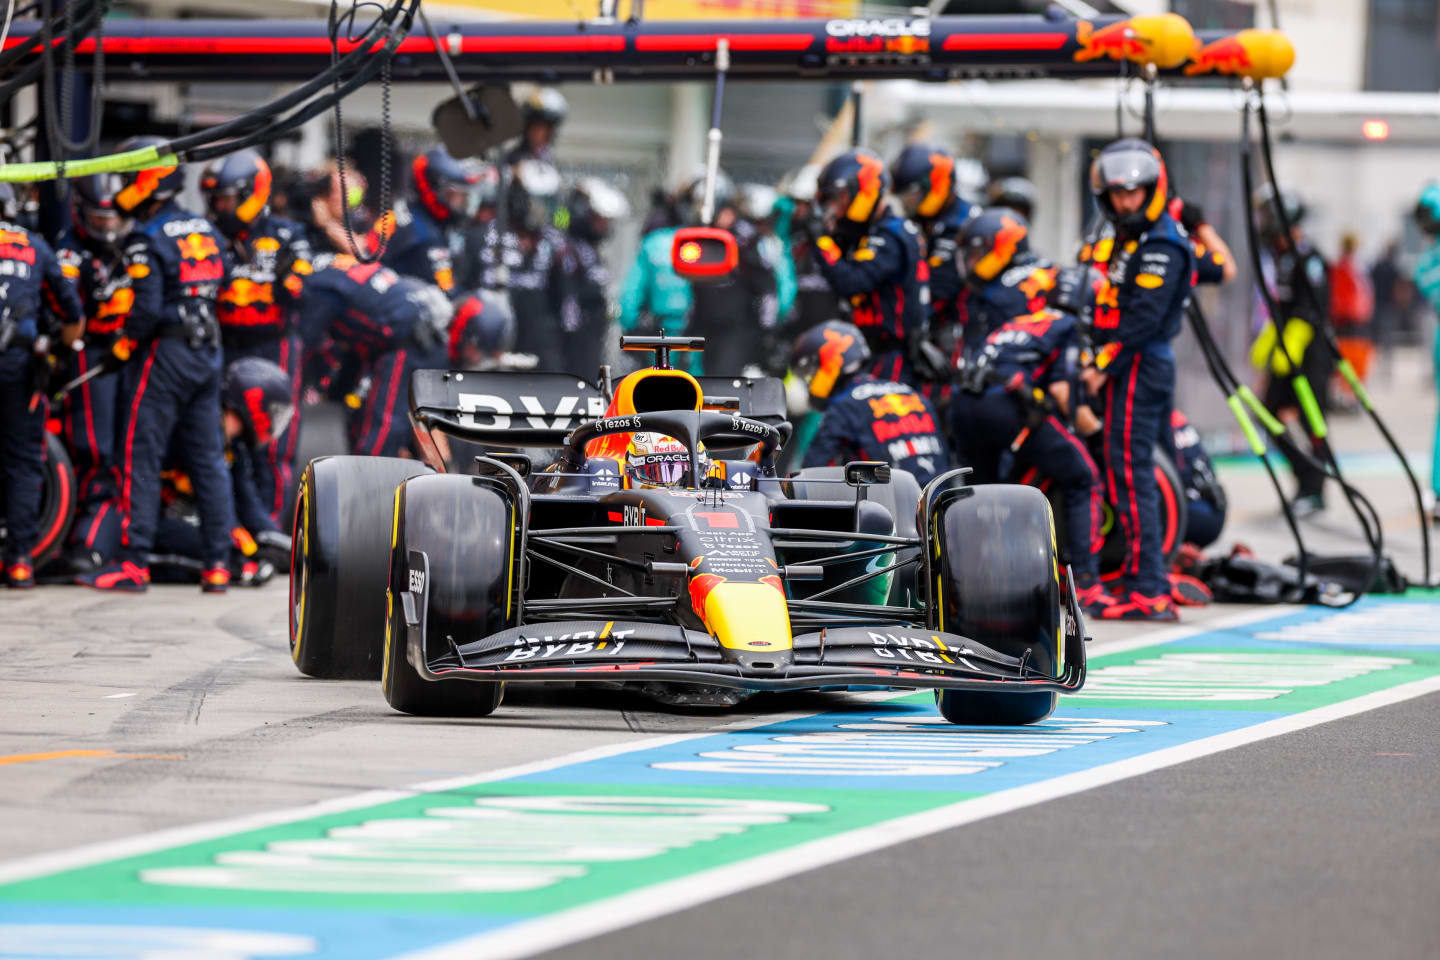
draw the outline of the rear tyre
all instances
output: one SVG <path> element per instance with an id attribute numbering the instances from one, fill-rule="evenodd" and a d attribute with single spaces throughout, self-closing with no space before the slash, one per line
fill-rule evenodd
<path id="1" fill-rule="evenodd" d="M 338 456 L 317 458 L 307 465 L 297 492 L 290 578 L 290 650 L 297 668 L 308 676 L 332 679 L 378 679 L 381 673 L 386 613 L 384 595 L 387 582 L 392 519 L 391 509 L 396 487 L 406 479 L 431 472 L 424 464 L 409 459 Z"/>
<path id="2" fill-rule="evenodd" d="M 491 714 L 502 700 L 503 683 L 459 679 L 430 681 L 422 678 L 407 657 L 407 631 L 400 594 L 408 590 L 411 576 L 409 556 L 412 551 L 422 551 L 428 559 L 428 604 L 425 612 L 427 658 L 443 653 L 449 648 L 448 636 L 461 643 L 496 632 L 511 625 L 513 536 L 513 513 L 509 499 L 470 476 L 434 475 L 407 480 L 395 493 L 395 524 L 386 601 L 388 608 L 382 688 L 388 703 L 398 711 L 415 715 L 449 717 L 479 717 Z"/>
<path id="3" fill-rule="evenodd" d="M 1029 650 L 1028 664 L 1037 672 L 1059 677 L 1062 667 L 1060 590 L 1052 515 L 1046 497 L 1033 487 L 1001 484 L 973 486 L 974 495 L 952 502 L 941 517 L 942 553 L 940 561 L 942 629 L 963 635 L 1002 653 L 1019 658 Z M 935 693 L 940 713 L 953 724 L 1024 725 L 1045 719 L 1055 709 L 1056 693 L 995 693 L 942 689 Z"/>

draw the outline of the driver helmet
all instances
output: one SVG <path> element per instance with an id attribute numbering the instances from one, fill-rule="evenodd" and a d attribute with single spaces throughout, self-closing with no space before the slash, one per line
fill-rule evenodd
<path id="1" fill-rule="evenodd" d="M 689 449 L 681 442 L 671 437 L 651 432 L 634 433 L 627 450 L 626 469 L 631 489 L 670 488 L 680 486 L 685 479 L 690 467 Z M 698 446 L 697 457 L 702 475 L 708 471 L 709 460 L 702 442 Z"/>

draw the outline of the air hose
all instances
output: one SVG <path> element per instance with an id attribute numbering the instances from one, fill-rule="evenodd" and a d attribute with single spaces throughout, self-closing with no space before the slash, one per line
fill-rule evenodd
<path id="1" fill-rule="evenodd" d="M 1420 484 L 1401 448 L 1376 408 L 1350 362 L 1341 352 L 1330 325 L 1327 321 L 1320 326 L 1321 339 L 1335 359 L 1337 370 L 1350 386 L 1356 398 L 1400 463 L 1410 485 L 1420 520 L 1424 583 L 1428 586 L 1432 581 L 1431 554 L 1429 525 Z M 1282 230 L 1289 236 L 1292 226 L 1283 201 L 1273 162 L 1272 145 L 1262 86 L 1255 86 L 1261 149 L 1264 168 L 1275 198 L 1275 205 Z M 1300 270 L 1300 285 L 1318 318 L 1327 317 L 1327 306 L 1319 303 L 1318 295 L 1305 272 Z"/>

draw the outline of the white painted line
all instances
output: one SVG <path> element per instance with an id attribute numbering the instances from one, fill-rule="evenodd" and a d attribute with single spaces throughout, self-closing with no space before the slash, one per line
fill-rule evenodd
<path id="1" fill-rule="evenodd" d="M 127 698 L 136 696 L 138 694 L 131 692 L 125 692 L 108 695 L 102 698 L 113 700 Z"/>
<path id="2" fill-rule="evenodd" d="M 1283 616 L 1307 609 L 1304 605 L 1275 604 L 1248 609 L 1193 625 L 1182 625 L 1168 628 L 1134 637 L 1112 641 L 1097 639 L 1087 646 L 1087 658 L 1105 656 L 1191 637 L 1196 635 L 1228 629 Z"/>
<path id="3" fill-rule="evenodd" d="M 637 741 L 627 740 L 530 763 L 510 766 L 486 772 L 419 783 L 399 788 L 372 790 L 301 806 L 204 822 L 37 855 L 0 863 L 0 884 L 10 883 L 244 832 L 321 816 L 340 813 L 411 797 L 417 794 L 456 790 L 484 783 L 530 775 L 570 765 L 671 745 L 689 740 L 814 716 L 833 710 L 792 712 L 753 717 L 718 725 L 699 732 L 656 736 Z M 891 697 L 909 696 L 914 691 L 896 691 Z"/>
<path id="4" fill-rule="evenodd" d="M 638 741 L 625 740 L 540 761 L 497 769 L 492 771 L 419 783 L 400 788 L 380 789 L 320 801 L 307 805 L 204 822 L 35 855 L 0 864 L 0 885 L 122 858 L 136 856 L 243 832 L 405 799 L 416 794 L 461 789 L 479 784 L 545 772 L 560 767 L 656 748 L 725 732 L 755 728 L 816 715 L 827 710 L 767 715 L 718 725 L 699 732 L 657 736 Z M 1095 643 L 1093 656 L 1153 645 L 1205 632 L 1282 615 L 1294 609 L 1277 606 L 1243 612 L 1195 626 L 1170 628 L 1112 644 Z M 912 695 L 912 690 L 857 695 L 867 700 L 889 699 Z"/>
<path id="5" fill-rule="evenodd" d="M 723 866 L 429 949 L 404 954 L 394 960 L 514 960 L 584 940 L 795 875 L 949 829 L 1099 787 L 1186 762 L 1440 691 L 1439 675 L 1323 707 L 1124 760 L 884 822 Z"/>

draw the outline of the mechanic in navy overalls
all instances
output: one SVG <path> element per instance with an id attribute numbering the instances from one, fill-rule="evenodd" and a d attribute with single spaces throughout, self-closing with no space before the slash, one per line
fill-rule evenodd
<path id="1" fill-rule="evenodd" d="M 212 219 L 228 241 L 233 267 L 218 299 L 218 315 L 227 367 L 240 358 L 255 357 L 274 363 L 291 378 L 291 403 L 296 411 L 283 434 L 254 458 L 255 487 L 274 525 L 286 527 L 285 503 L 293 482 L 293 468 L 298 445 L 302 350 L 295 320 L 298 307 L 294 295 L 314 256 L 302 225 L 269 214 L 272 174 L 267 162 L 254 150 L 242 150 L 211 162 L 200 181 Z"/>
<path id="2" fill-rule="evenodd" d="M 1002 464 L 1012 456 L 1017 467 L 1033 468 L 1057 486 L 1065 509 L 1067 555 L 1076 579 L 1077 601 L 1093 616 L 1115 602 L 1099 581 L 1099 552 L 1103 543 L 1100 472 L 1078 432 L 1089 436 L 1101 427 L 1093 412 L 1084 404 L 1077 405 L 1081 317 L 1088 321 L 1094 300 L 1087 267 L 1063 269 L 1055 289 L 1066 295 L 1051 297 L 1052 306 L 1011 320 L 992 332 L 981 349 L 966 359 L 949 412 L 949 423 L 958 462 L 973 469 L 972 483 L 997 483 L 1012 479 L 1002 475 Z M 1104 285 L 1097 273 L 1094 286 Z"/>
<path id="3" fill-rule="evenodd" d="M 890 179 L 879 157 L 867 149 L 852 149 L 831 160 L 820 172 L 816 197 L 825 232 L 815 242 L 821 270 L 836 295 L 850 307 L 850 321 L 862 331 L 872 355 L 866 372 L 879 378 L 916 385 L 920 382 L 913 363 L 928 330 L 929 309 L 928 266 L 923 257 L 918 228 L 887 208 L 886 194 Z"/>
<path id="4" fill-rule="evenodd" d="M 50 317 L 61 322 L 61 343 L 75 342 L 83 330 L 84 313 L 78 292 L 64 277 L 52 248 L 40 237 L 15 222 L 19 213 L 18 193 L 8 184 L 0 184 L 0 463 L 7 527 L 3 561 L 7 584 L 14 589 L 34 587 L 34 572 L 31 554 L 39 537 L 39 520 L 44 479 L 45 422 L 48 410 L 43 383 L 37 383 L 34 372 L 43 361 L 36 356 L 37 342 L 51 334 Z"/>
<path id="5" fill-rule="evenodd" d="M 457 256 L 464 256 L 462 230 L 479 209 L 481 174 L 463 166 L 442 146 L 436 146 L 414 158 L 412 165 L 414 200 L 397 202 L 392 213 L 381 220 L 376 229 L 378 235 L 391 231 L 382 256 L 383 264 L 402 276 L 413 277 L 438 287 L 449 295 L 455 288 L 454 263 Z"/>
<path id="6" fill-rule="evenodd" d="M 883 461 L 912 473 L 922 486 L 952 466 L 937 414 L 931 404 L 908 384 L 867 374 L 871 352 L 859 328 L 843 321 L 829 321 L 808 330 L 797 339 L 791 353 L 791 369 L 808 384 L 810 405 L 825 415 L 805 451 L 802 467 L 839 466 L 854 460 Z"/>
<path id="7" fill-rule="evenodd" d="M 134 228 L 125 241 L 124 261 L 135 299 L 116 350 L 125 360 L 121 394 L 126 407 L 120 438 L 122 531 L 120 555 L 98 571 L 77 577 L 78 582 L 100 589 L 142 592 L 149 586 L 145 556 L 152 552 L 161 503 L 161 470 L 167 452 L 174 452 L 194 482 L 205 549 L 201 586 L 205 592 L 225 592 L 230 578 L 227 564 L 234 507 L 224 453 L 220 401 L 222 363 L 216 301 L 228 271 L 223 237 L 210 221 L 182 209 L 174 199 L 184 185 L 184 170 L 175 164 L 123 174 L 124 185 L 115 198 L 120 211 L 134 219 Z M 120 144 L 120 152 L 163 145 L 161 138 L 141 137 Z"/>
<path id="8" fill-rule="evenodd" d="M 891 166 L 894 192 L 906 214 L 916 223 L 922 236 L 928 271 L 930 298 L 929 336 L 947 362 L 944 370 L 922 384 L 920 391 L 942 409 L 951 394 L 953 366 L 957 360 L 966 307 L 966 289 L 957 247 L 963 226 L 980 212 L 980 208 L 958 196 L 955 183 L 956 158 L 950 150 L 937 144 L 911 144 L 904 148 Z"/>
<path id="9" fill-rule="evenodd" d="M 1193 282 L 1194 258 L 1190 240 L 1167 212 L 1167 177 L 1163 159 L 1155 148 L 1141 139 L 1123 139 L 1106 146 L 1091 166 L 1091 188 L 1103 214 L 1116 225 L 1116 241 L 1107 268 L 1108 289 L 1095 317 L 1094 335 L 1097 346 L 1095 367 L 1081 374 L 1091 392 L 1103 392 L 1105 404 L 1105 471 L 1113 505 L 1121 523 L 1127 547 L 1120 601 L 1102 612 L 1105 619 L 1177 620 L 1162 554 L 1159 494 L 1153 470 L 1153 447 L 1168 426 L 1175 385 L 1175 360 L 1171 342 L 1178 334 Z"/>
<path id="10" fill-rule="evenodd" d="M 407 412 L 411 374 L 416 370 L 447 367 L 447 345 L 453 307 L 443 292 L 416 279 L 404 278 L 378 263 L 363 264 L 344 254 L 322 254 L 313 261 L 311 273 L 303 278 L 299 294 L 301 335 L 308 349 L 314 349 L 327 339 L 355 355 L 362 380 L 346 399 L 351 408 L 350 435 L 352 452 L 358 455 L 397 456 L 409 450 L 410 426 Z"/>
<path id="11" fill-rule="evenodd" d="M 965 285 L 961 355 L 980 349 L 990 335 L 1012 319 L 1035 312 L 1045 307 L 1047 293 L 1053 288 L 1056 270 L 1051 262 L 1031 251 L 1028 238 L 1028 222 L 1008 207 L 982 211 L 962 227 L 957 242 L 958 263 Z"/>
<path id="12" fill-rule="evenodd" d="M 55 250 L 63 275 L 76 286 L 86 317 L 84 349 L 69 354 L 67 378 L 78 378 L 109 360 L 113 370 L 90 379 L 66 395 L 62 417 L 63 436 L 77 476 L 77 516 L 70 535 L 69 558 L 74 571 L 90 572 L 118 552 L 121 523 L 119 508 L 120 469 L 115 450 L 121 403 L 121 377 L 112 352 L 135 296 L 123 263 L 121 242 L 129 228 L 116 206 L 116 196 L 123 185 L 119 174 L 98 174 L 70 180 L 72 223 L 57 239 Z"/>

